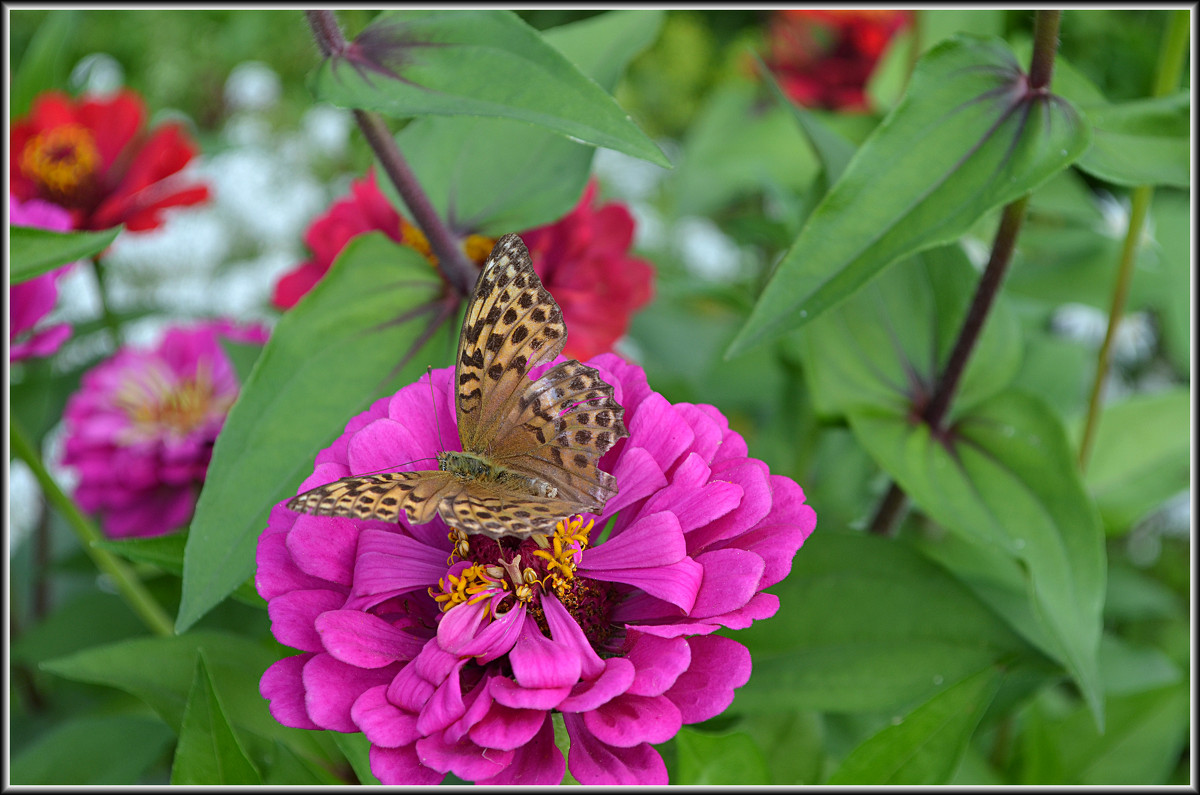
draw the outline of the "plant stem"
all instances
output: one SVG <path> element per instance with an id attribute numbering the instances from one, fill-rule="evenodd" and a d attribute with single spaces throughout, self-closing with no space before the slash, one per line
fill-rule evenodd
<path id="1" fill-rule="evenodd" d="M 1086 469 L 1093 446 L 1099 419 L 1102 387 L 1111 365 L 1111 347 L 1127 301 L 1139 244 L 1154 191 L 1150 184 L 1136 187 L 1132 192 L 1129 222 L 1120 257 L 1105 336 L 1098 355 L 1096 371 L 1090 394 L 1087 414 L 1078 455 L 1078 464 L 1081 472 Z M 1175 11 L 1168 22 L 1152 89 L 1152 97 L 1165 96 L 1178 86 L 1187 46 L 1189 11 Z"/>
<path id="2" fill-rule="evenodd" d="M 1029 199 L 1027 194 L 1005 206 L 988 262 L 977 288 L 945 368 L 940 375 L 929 400 L 920 410 L 920 417 L 930 428 L 931 434 L 936 438 L 944 433 L 943 425 L 959 383 L 997 295 L 1011 260 Z M 1034 50 L 1031 58 L 1029 90 L 1041 92 L 1048 88 L 1052 75 L 1061 11 L 1038 11 L 1035 20 Z M 891 535 L 906 503 L 902 490 L 893 482 L 869 524 L 869 532 L 881 535 Z"/>
<path id="3" fill-rule="evenodd" d="M 121 330 L 119 320 L 112 311 L 108 298 L 108 292 L 106 278 L 104 274 L 104 268 L 99 261 L 99 254 L 91 258 L 92 269 L 96 280 L 98 293 L 102 311 L 103 320 L 112 337 L 114 351 L 121 346 Z"/>
<path id="4" fill-rule="evenodd" d="M 400 152 L 390 131 L 377 113 L 355 109 L 354 116 L 365 138 L 422 232 L 426 235 L 444 278 L 462 295 L 468 295 L 472 290 L 478 275 L 477 269 L 468 261 L 455 236 L 437 213 L 413 172 Z M 331 10 L 305 12 L 315 39 L 325 58 L 346 52 L 349 47 Z"/>
<path id="5" fill-rule="evenodd" d="M 111 578 L 121 595 L 130 607 L 155 634 L 166 637 L 174 634 L 172 621 L 127 564 L 107 551 L 92 545 L 104 539 L 96 526 L 86 518 L 75 503 L 62 491 L 46 469 L 40 457 L 15 421 L 10 426 L 10 441 L 13 452 L 29 466 L 48 500 L 61 514 L 79 538 L 85 551 L 100 570 Z"/>

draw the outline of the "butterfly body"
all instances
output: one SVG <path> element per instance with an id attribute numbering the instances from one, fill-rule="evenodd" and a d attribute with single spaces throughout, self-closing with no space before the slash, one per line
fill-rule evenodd
<path id="1" fill-rule="evenodd" d="M 394 472 L 344 478 L 295 496 L 286 507 L 307 514 L 398 521 L 401 509 L 410 523 L 421 524 L 440 516 L 452 528 L 496 537 L 552 534 L 557 521 L 577 513 L 598 513 L 617 491 L 616 479 L 598 468 L 599 458 L 628 433 L 613 389 L 595 369 L 574 360 L 562 361 L 531 382 L 528 371 L 552 360 L 562 351 L 567 335 L 560 308 L 535 274 L 526 248 L 517 235 L 502 236 L 483 267 L 463 319 L 455 368 L 456 417 L 462 452 L 443 450 L 437 454 L 439 470 Z"/>

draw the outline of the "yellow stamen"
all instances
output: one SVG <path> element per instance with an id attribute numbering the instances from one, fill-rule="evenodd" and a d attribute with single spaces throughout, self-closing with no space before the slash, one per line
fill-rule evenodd
<path id="1" fill-rule="evenodd" d="M 100 162 L 100 155 L 90 131 L 78 124 L 66 124 L 43 131 L 28 141 L 22 153 L 20 164 L 21 170 L 28 178 L 40 184 L 49 195 L 65 203 L 69 204 L 81 198 L 82 189 L 90 187 Z"/>

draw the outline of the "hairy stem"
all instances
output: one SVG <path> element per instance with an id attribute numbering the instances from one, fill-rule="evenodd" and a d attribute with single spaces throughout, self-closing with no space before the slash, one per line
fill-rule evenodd
<path id="1" fill-rule="evenodd" d="M 1078 464 L 1081 471 L 1085 470 L 1090 457 L 1099 420 L 1102 386 L 1110 368 L 1112 344 L 1128 298 L 1139 243 L 1154 191 L 1153 185 L 1142 185 L 1132 191 L 1129 222 L 1120 257 L 1105 336 L 1098 355 L 1096 371 L 1090 393 L 1088 409 L 1078 455 Z M 1156 97 L 1165 96 L 1177 88 L 1187 50 L 1189 11 L 1174 11 L 1167 24 L 1151 96 Z"/>
<path id="2" fill-rule="evenodd" d="M 426 235 L 444 278 L 462 295 L 470 294 L 476 280 L 477 271 L 467 259 L 454 235 L 437 213 L 407 162 L 400 152 L 391 133 L 380 116 L 373 112 L 354 109 L 354 116 L 365 138 L 420 229 Z M 305 12 L 315 39 L 325 57 L 344 53 L 350 46 L 345 39 L 331 10 Z"/>
<path id="3" fill-rule="evenodd" d="M 1034 27 L 1034 44 L 1030 67 L 1029 78 L 1030 87 L 1035 90 L 1048 89 L 1051 81 L 1058 42 L 1058 35 L 1062 11 L 1055 10 L 1040 10 L 1036 13 Z"/>
<path id="4" fill-rule="evenodd" d="M 60 513 L 79 538 L 84 550 L 102 572 L 110 577 L 121 596 L 151 631 L 158 635 L 169 636 L 174 634 L 172 621 L 126 563 L 105 550 L 92 545 L 104 538 L 94 524 L 86 518 L 75 503 L 62 491 L 46 469 L 39 455 L 17 424 L 13 421 L 10 425 L 10 442 L 13 453 L 29 466 L 48 500 Z"/>

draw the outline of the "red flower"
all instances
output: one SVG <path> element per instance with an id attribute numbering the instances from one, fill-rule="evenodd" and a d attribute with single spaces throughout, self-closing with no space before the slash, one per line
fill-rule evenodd
<path id="1" fill-rule="evenodd" d="M 36 99 L 29 115 L 12 124 L 10 140 L 10 192 L 22 200 L 43 199 L 62 206 L 71 213 L 75 229 L 103 229 L 124 223 L 129 231 L 151 230 L 161 224 L 161 211 L 167 207 L 196 204 L 208 199 L 208 187 L 168 179 L 181 170 L 195 154 L 197 149 L 178 123 L 163 124 L 151 133 L 143 130 L 146 108 L 138 95 L 126 89 L 112 98 L 73 100 L 60 92 L 46 92 Z"/>
<path id="2" fill-rule="evenodd" d="M 867 104 L 864 88 L 892 36 L 910 22 L 912 12 L 899 10 L 784 10 L 772 16 L 768 33 L 770 53 L 766 60 L 787 95 L 800 105 L 865 112 Z"/>
<path id="3" fill-rule="evenodd" d="M 652 298 L 653 268 L 645 261 L 627 256 L 634 232 L 634 219 L 625 207 L 614 202 L 594 208 L 595 183 L 587 187 L 577 207 L 553 224 L 519 233 L 529 250 L 535 269 L 562 309 L 569 332 L 565 355 L 582 360 L 611 349 L 614 342 L 627 330 L 631 313 Z M 417 248 L 433 265 L 437 262 L 424 235 L 397 212 L 377 186 L 372 173 L 351 185 L 352 194 L 340 200 L 311 225 L 304 238 L 314 257 L 283 276 L 277 284 L 272 302 L 281 309 L 291 308 L 327 272 L 334 259 L 351 238 L 368 231 L 381 230 L 393 240 Z M 481 265 L 496 241 L 480 235 L 469 235 L 463 244 L 469 259 Z"/>
<path id="4" fill-rule="evenodd" d="M 652 299 L 654 270 L 647 261 L 629 256 L 634 230 L 634 219 L 625 206 L 615 202 L 592 207 L 597 185 L 592 181 L 585 190 L 577 207 L 555 223 L 521 233 L 539 277 L 561 307 L 569 331 L 564 355 L 584 361 L 611 349 L 616 340 L 627 331 L 632 313 Z"/>

